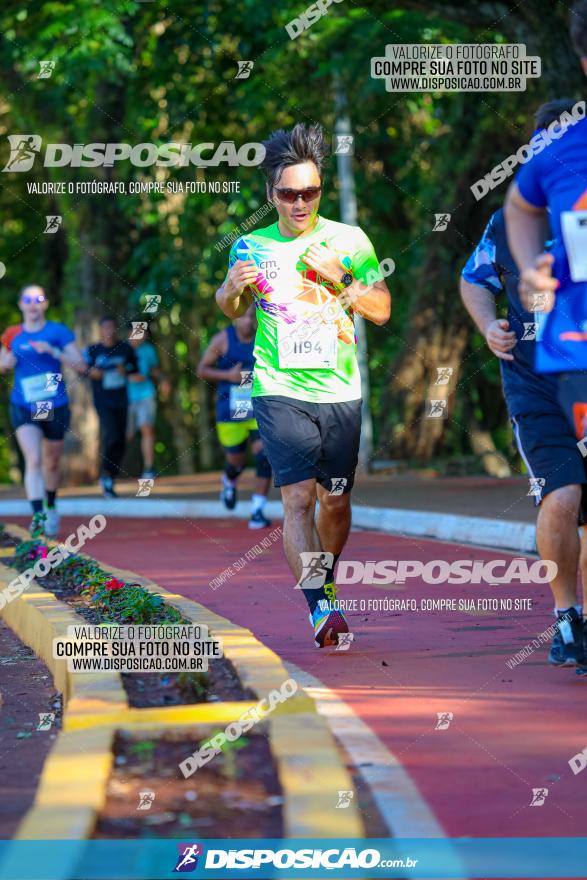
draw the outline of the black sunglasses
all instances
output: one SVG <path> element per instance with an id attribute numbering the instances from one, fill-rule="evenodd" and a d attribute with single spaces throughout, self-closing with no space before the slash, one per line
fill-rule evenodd
<path id="1" fill-rule="evenodd" d="M 321 194 L 321 185 L 298 190 L 287 188 L 275 188 L 275 192 L 277 193 L 279 200 L 289 204 L 294 204 L 300 196 L 305 203 L 315 200 Z"/>

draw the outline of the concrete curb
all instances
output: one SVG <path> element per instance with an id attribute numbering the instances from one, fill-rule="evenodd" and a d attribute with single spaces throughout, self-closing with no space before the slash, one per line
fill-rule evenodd
<path id="1" fill-rule="evenodd" d="M 20 824 L 14 839 L 78 839 L 90 837 L 100 808 L 104 801 L 113 758 L 111 748 L 117 730 L 158 733 L 189 730 L 199 740 L 222 728 L 257 703 L 250 700 L 146 709 L 129 708 L 119 674 L 68 673 L 64 661 L 52 659 L 52 637 L 63 634 L 67 625 L 88 623 L 33 579 L 28 589 L 1 609 L 0 616 L 46 664 L 54 676 L 55 686 L 66 694 L 63 728 L 46 760 L 33 805 Z M 317 713 L 314 701 L 302 688 L 268 716 L 269 741 L 283 793 L 284 837 L 364 837 L 364 826 L 355 802 L 333 821 L 332 808 L 337 790 L 354 790 L 353 782 L 338 753 L 336 743 L 325 720 Z M 291 677 L 279 657 L 246 630 L 200 605 L 129 571 L 104 565 L 104 570 L 125 581 L 137 583 L 178 609 L 186 620 L 208 626 L 211 634 L 222 641 L 225 657 L 235 666 L 242 684 L 261 700 Z M 313 784 L 300 783 L 299 761 L 316 769 Z M 5 585 L 16 576 L 16 571 L 0 563 L 0 585 Z M 5 531 L 21 538 L 29 535 L 19 526 L 8 526 Z M 88 691 L 89 678 L 96 679 Z"/>
<path id="2" fill-rule="evenodd" d="M 353 525 L 355 529 L 363 529 L 410 537 L 431 538 L 448 542 L 468 544 L 523 553 L 536 552 L 534 525 L 524 522 L 433 512 L 354 505 L 353 510 Z M 227 511 L 220 501 L 159 499 L 155 497 L 107 499 L 97 498 L 62 498 L 58 504 L 61 515 L 89 517 L 99 513 L 109 517 L 153 518 L 198 518 L 249 519 L 248 506 L 240 503 L 234 511 Z M 0 500 L 0 517 L 30 515 L 30 507 L 25 500 Z M 270 518 L 283 519 L 283 507 L 279 500 L 267 503 L 266 512 Z"/>

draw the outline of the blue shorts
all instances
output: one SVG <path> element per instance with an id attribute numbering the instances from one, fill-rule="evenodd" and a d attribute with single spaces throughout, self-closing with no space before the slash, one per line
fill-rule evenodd
<path id="1" fill-rule="evenodd" d="M 15 431 L 24 424 L 31 424 L 39 428 L 46 440 L 63 440 L 64 436 L 70 425 L 70 410 L 68 405 L 57 407 L 47 414 L 47 418 L 33 418 L 32 406 L 22 406 L 12 403 L 10 405 L 10 417 L 11 423 Z"/>
<path id="2" fill-rule="evenodd" d="M 572 418 L 573 403 L 583 393 L 576 385 L 564 381 L 559 384 L 558 400 L 554 393 L 550 401 L 547 397 L 539 399 L 535 411 L 522 413 L 511 419 L 517 447 L 525 463 L 532 481 L 531 490 L 535 505 L 539 505 L 543 498 L 554 490 L 570 485 L 582 485 L 583 491 L 579 515 L 579 525 L 587 524 L 587 458 L 581 454 Z"/>

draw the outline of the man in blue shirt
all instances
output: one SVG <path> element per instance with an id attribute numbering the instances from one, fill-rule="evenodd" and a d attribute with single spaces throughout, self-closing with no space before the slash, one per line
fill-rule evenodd
<path id="1" fill-rule="evenodd" d="M 536 368 L 538 372 L 555 375 L 558 386 L 558 398 L 566 413 L 571 427 L 581 441 L 587 433 L 587 269 L 587 124 L 584 102 L 577 102 L 574 124 L 563 124 L 551 132 L 553 140 L 522 167 L 508 193 L 505 210 L 509 243 L 520 273 L 520 294 L 525 306 L 538 311 L 538 335 L 536 351 Z M 552 540 L 561 547 L 573 540 L 564 589 L 555 592 L 556 612 L 559 618 L 570 616 L 575 631 L 574 617 L 581 609 L 576 603 L 576 586 L 572 579 L 573 565 L 579 554 L 579 542 L 574 531 L 569 534 L 566 514 L 579 509 L 584 485 L 567 486 L 567 497 L 559 510 L 564 517 L 563 526 L 554 519 Z M 587 73 L 587 1 L 579 0 L 571 9 L 571 35 L 585 72 Z M 583 647 L 580 674 L 587 672 L 587 621 L 587 602 L 583 600 Z M 546 253 L 543 246 L 547 224 L 551 227 L 556 240 L 552 253 Z M 584 559 L 587 555 L 587 537 L 583 528 L 580 547 Z"/>
<path id="2" fill-rule="evenodd" d="M 46 312 L 49 304 L 43 289 L 37 285 L 28 285 L 21 290 L 18 305 L 23 317 L 22 323 L 8 328 L 1 337 L 0 373 L 14 368 L 14 383 L 10 396 L 10 418 L 25 464 L 24 484 L 33 512 L 32 529 L 43 522 L 46 535 L 54 538 L 58 534 L 60 522 L 56 506 L 56 498 L 60 480 L 60 465 L 64 444 L 64 437 L 70 422 L 70 415 L 67 392 L 62 373 L 63 366 L 69 366 L 82 375 L 86 373 L 86 365 L 76 346 L 73 332 L 63 324 L 46 320 Z"/>

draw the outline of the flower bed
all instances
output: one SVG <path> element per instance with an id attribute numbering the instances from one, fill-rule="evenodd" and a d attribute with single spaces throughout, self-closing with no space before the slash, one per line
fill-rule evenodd
<path id="1" fill-rule="evenodd" d="M 97 561 L 73 553 L 45 576 L 37 578 L 38 582 L 91 624 L 170 624 L 187 623 L 178 610 L 166 604 L 161 597 L 150 592 L 138 584 L 126 583 L 114 577 L 103 569 Z M 139 708 L 189 704 L 223 700 L 239 701 L 253 698 L 251 692 L 243 688 L 231 663 L 223 657 L 210 660 L 208 672 L 152 673 L 125 673 L 121 677 L 130 706 Z M 15 546 L 15 557 L 4 557 L 2 561 L 22 572 L 33 566 L 38 559 L 47 557 L 50 548 L 43 536 L 43 517 L 39 516 L 30 540 L 17 542 L 1 530 L 8 542 L 4 546 Z"/>

